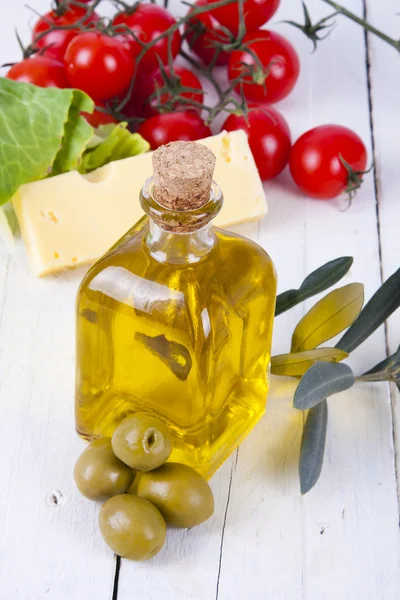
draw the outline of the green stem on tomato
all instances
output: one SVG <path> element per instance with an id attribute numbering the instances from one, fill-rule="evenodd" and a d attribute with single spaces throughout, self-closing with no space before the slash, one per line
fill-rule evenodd
<path id="1" fill-rule="evenodd" d="M 145 44 L 136 59 L 136 64 L 138 65 L 147 51 L 155 45 L 161 40 L 168 36 L 172 37 L 179 28 L 181 26 L 187 22 L 187 14 L 179 19 L 166 30 L 149 42 Z M 237 0 L 218 0 L 215 2 L 211 2 L 204 6 L 199 6 L 192 8 L 190 15 L 191 20 L 196 16 L 217 8 L 219 8 L 235 2 Z M 116 111 L 122 112 L 128 102 L 134 87 L 136 77 L 135 73 L 126 96 L 116 108 Z"/>
<path id="2" fill-rule="evenodd" d="M 213 73 L 213 69 L 221 52 L 242 48 L 250 51 L 243 42 L 243 38 L 246 32 L 244 17 L 244 0 L 238 0 L 239 22 L 239 31 L 237 36 L 231 36 L 227 44 L 216 44 L 214 57 L 209 66 L 204 67 L 197 61 L 183 50 L 179 53 L 208 80 L 214 89 L 218 97 L 218 103 L 212 107 L 184 97 L 181 103 L 184 107 L 192 107 L 205 110 L 207 114 L 206 122 L 209 124 L 221 111 L 232 112 L 247 112 L 247 107 L 243 106 L 243 98 L 239 101 L 233 96 L 233 90 L 240 81 L 242 75 L 231 83 L 226 91 L 222 88 Z M 237 0 L 215 0 L 203 6 L 197 6 L 185 1 L 182 2 L 190 7 L 190 13 L 178 19 L 166 30 L 149 42 L 143 42 L 126 26 L 120 25 L 114 26 L 108 22 L 96 24 L 95 30 L 101 31 L 109 35 L 115 35 L 123 32 L 132 37 L 140 46 L 140 52 L 136 59 L 136 65 L 140 63 L 146 53 L 162 39 L 168 38 L 169 61 L 170 67 L 172 62 L 171 44 L 174 35 L 179 28 L 191 21 L 197 16 L 214 9 L 223 7 L 237 2 Z M 82 32 L 87 31 L 87 20 L 97 7 L 103 0 L 95 0 L 89 7 L 79 0 L 60 0 L 57 7 L 61 10 L 71 5 L 87 7 L 87 12 L 80 19 L 70 25 L 54 25 L 48 21 L 49 29 L 35 36 L 35 41 L 24 50 L 24 58 L 36 51 L 35 44 L 53 30 L 64 30 L 77 29 Z M 137 76 L 135 72 L 125 97 L 106 111 L 114 115 L 121 115 L 131 96 Z M 128 12 L 134 12 L 137 3 L 129 3 L 123 0 L 110 0 L 118 9 Z M 171 106 L 175 100 L 181 101 L 183 90 L 177 90 L 175 96 L 171 93 Z"/>
<path id="3" fill-rule="evenodd" d="M 29 6 L 28 7 L 31 11 L 43 20 L 43 22 L 49 25 L 50 28 L 36 35 L 34 41 L 23 50 L 23 58 L 27 58 L 36 52 L 35 45 L 38 41 L 42 39 L 53 30 L 67 30 L 78 29 L 81 31 L 86 31 L 87 22 L 97 7 L 103 0 L 95 0 L 89 7 L 81 3 L 73 3 L 76 5 L 86 6 L 87 12 L 79 19 L 73 23 L 68 25 L 59 25 L 55 26 L 33 8 Z"/>

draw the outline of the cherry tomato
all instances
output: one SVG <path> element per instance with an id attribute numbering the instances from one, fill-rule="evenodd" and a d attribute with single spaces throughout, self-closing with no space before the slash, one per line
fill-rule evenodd
<path id="1" fill-rule="evenodd" d="M 230 115 L 221 128 L 228 131 L 243 129 L 248 135 L 249 144 L 255 160 L 261 179 L 265 181 L 278 175 L 284 168 L 288 162 L 290 156 L 291 144 L 291 135 L 287 122 L 279 112 L 269 106 L 250 106 L 247 123 L 244 116 Z"/>
<path id="2" fill-rule="evenodd" d="M 91 96 L 96 101 L 109 99 L 125 92 L 129 85 L 135 71 L 135 61 L 130 49 L 123 36 L 112 37 L 99 32 L 86 32 L 77 35 L 68 46 L 65 56 L 66 71 L 71 86 L 81 89 Z"/>
<path id="3" fill-rule="evenodd" d="M 210 129 L 197 114 L 190 112 L 180 112 L 176 113 L 168 113 L 154 116 L 146 120 L 139 128 L 138 133 L 149 142 L 152 150 L 156 149 L 160 146 L 173 141 L 195 141 L 212 135 Z"/>
<path id="4" fill-rule="evenodd" d="M 132 12 L 123 12 L 117 15 L 112 22 L 114 26 L 121 25 L 127 27 L 144 43 L 149 43 L 176 23 L 172 15 L 164 8 L 155 4 L 144 4 L 138 3 Z M 163 64 L 168 64 L 168 48 L 169 42 L 168 37 L 164 37 L 148 50 L 140 62 L 140 71 L 148 73 L 153 71 L 159 67 L 157 55 Z M 171 54 L 174 59 L 179 52 L 181 41 L 181 36 L 178 28 L 173 34 L 171 40 Z M 140 45 L 130 36 L 132 50 L 135 56 L 139 53 L 141 49 Z M 121 32 L 125 30 L 121 26 Z"/>
<path id="5" fill-rule="evenodd" d="M 115 123 L 119 122 L 111 114 L 96 109 L 105 108 L 105 104 L 101 102 L 97 102 L 97 104 L 93 113 L 89 113 L 83 112 L 81 113 L 85 118 L 90 125 L 94 128 L 96 128 L 104 124 Z"/>
<path id="6" fill-rule="evenodd" d="M 33 29 L 32 39 L 36 48 L 40 50 L 42 55 L 54 58 L 58 60 L 63 60 L 65 52 L 70 42 L 77 35 L 78 30 L 55 29 L 42 37 L 35 42 L 38 35 L 43 33 L 48 30 L 52 26 L 69 26 L 82 19 L 87 12 L 84 7 L 72 6 L 64 11 L 63 14 L 59 14 L 55 11 L 51 11 L 47 13 L 36 22 Z M 88 23 L 99 21 L 99 16 L 94 12 L 84 22 Z"/>
<path id="7" fill-rule="evenodd" d="M 365 171 L 367 160 L 367 154 L 365 146 L 359 136 L 349 129 L 338 125 L 324 125 L 312 129 L 301 136 L 293 146 L 289 162 L 290 170 L 294 180 L 304 193 L 312 197 L 322 199 L 331 199 L 345 191 L 349 182 L 348 172 L 341 159 L 345 160 L 354 171 Z"/>
<path id="8" fill-rule="evenodd" d="M 25 59 L 11 67 L 7 74 L 7 78 L 22 82 L 33 84 L 42 87 L 52 87 L 65 88 L 69 87 L 69 83 L 65 74 L 64 65 L 60 62 L 45 56 L 36 55 L 31 58 Z"/>
<path id="9" fill-rule="evenodd" d="M 210 12 L 196 16 L 189 20 L 185 28 L 187 41 L 190 48 L 203 62 L 206 65 L 210 64 L 216 51 L 215 42 L 228 43 L 230 39 L 227 33 L 220 28 L 217 21 L 212 16 Z M 229 54 L 222 50 L 219 54 L 215 64 L 218 65 L 227 65 L 229 61 Z M 193 6 L 203 6 L 208 4 L 208 0 L 198 0 Z M 193 10 L 193 8 L 189 10 L 188 16 Z"/>
<path id="10" fill-rule="evenodd" d="M 161 94 L 159 98 L 156 94 L 152 99 L 151 96 L 160 90 L 166 87 L 161 71 L 159 70 L 148 77 L 140 81 L 132 95 L 132 103 L 133 111 L 136 116 L 150 117 L 161 112 L 156 106 L 168 103 L 172 97 L 171 92 L 166 91 Z M 179 87 L 192 88 L 198 92 L 184 92 L 180 95 L 185 98 L 188 98 L 202 104 L 204 94 L 201 84 L 196 75 L 186 68 L 181 66 L 175 66 L 173 70 L 172 77 L 169 67 L 165 67 L 165 73 L 167 77 L 171 82 L 171 86 L 178 92 Z M 202 110 L 196 108 L 181 101 L 177 100 L 172 105 L 168 104 L 167 108 L 174 110 L 178 108 L 197 111 Z"/>
<path id="11" fill-rule="evenodd" d="M 297 80 L 299 73 L 299 60 L 296 52 L 293 47 L 285 38 L 278 34 L 267 30 L 259 30 L 245 36 L 243 41 L 258 58 L 258 62 L 247 50 L 239 50 L 232 52 L 229 64 L 229 77 L 231 81 L 243 73 L 242 87 L 246 99 L 261 102 L 269 102 L 273 103 L 283 99 L 291 92 Z M 240 93 L 241 87 L 239 82 L 235 89 Z M 252 73 L 248 73 L 249 68 L 253 69 Z"/>
<path id="12" fill-rule="evenodd" d="M 246 29 L 248 33 L 257 29 L 267 22 L 275 13 L 280 3 L 280 0 L 245 0 L 243 6 L 244 18 Z M 239 3 L 235 2 L 210 11 L 217 21 L 231 31 L 236 36 L 239 28 Z M 208 0 L 208 4 L 216 1 L 214 0 Z"/>

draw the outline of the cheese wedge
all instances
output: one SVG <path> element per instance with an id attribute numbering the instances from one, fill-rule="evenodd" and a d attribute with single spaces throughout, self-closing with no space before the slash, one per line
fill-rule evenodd
<path id="1" fill-rule="evenodd" d="M 146 179 L 152 175 L 152 152 L 111 163 L 87 175 L 81 175 L 75 171 L 22 186 L 13 199 L 13 205 L 17 215 L 32 270 L 38 277 L 79 265 L 92 263 L 107 251 L 143 214 L 139 202 L 139 193 Z M 238 223 L 260 219 L 266 214 L 267 206 L 261 181 L 244 131 L 237 131 L 206 138 L 199 141 L 212 150 L 217 157 L 214 178 L 224 193 L 224 206 L 213 224 L 225 228 Z"/>

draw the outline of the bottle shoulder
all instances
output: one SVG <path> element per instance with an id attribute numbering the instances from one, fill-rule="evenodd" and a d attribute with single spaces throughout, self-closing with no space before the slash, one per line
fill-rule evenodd
<path id="1" fill-rule="evenodd" d="M 215 228 L 213 229 L 216 236 L 218 245 L 220 249 L 219 255 L 223 262 L 231 264 L 235 270 L 239 270 L 241 265 L 243 270 L 246 267 L 252 267 L 252 270 L 260 269 L 270 276 L 276 277 L 276 273 L 273 261 L 267 251 L 256 242 L 239 234 Z"/>
<path id="2" fill-rule="evenodd" d="M 252 288 L 264 288 L 271 292 L 276 289 L 276 276 L 273 262 L 265 250 L 255 242 L 237 234 L 214 228 L 215 246 L 208 256 L 197 264 L 172 264 L 159 262 L 152 257 L 146 247 L 145 239 L 149 224 L 145 221 L 134 227 L 99 260 L 94 264 L 83 279 L 78 296 L 89 289 L 98 291 L 107 296 L 120 296 L 124 287 L 124 295 L 128 294 L 130 286 L 133 293 L 148 294 L 152 295 L 158 291 L 164 298 L 167 289 L 176 290 L 185 295 L 203 296 L 205 303 L 212 290 L 218 290 L 219 294 L 226 295 L 235 287 L 236 293 L 241 289 L 247 295 Z"/>

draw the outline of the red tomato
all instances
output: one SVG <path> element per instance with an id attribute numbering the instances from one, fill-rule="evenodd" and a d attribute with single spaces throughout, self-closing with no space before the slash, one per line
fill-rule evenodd
<path id="1" fill-rule="evenodd" d="M 45 56 L 36 55 L 31 58 L 25 59 L 11 67 L 7 74 L 7 78 L 22 82 L 33 84 L 42 87 L 52 87 L 65 88 L 69 87 L 69 83 L 65 74 L 64 65 L 60 62 Z"/>
<path id="2" fill-rule="evenodd" d="M 297 140 L 292 149 L 289 165 L 294 180 L 304 193 L 309 196 L 321 199 L 331 199 L 345 191 L 349 182 L 348 171 L 339 158 L 344 159 L 354 171 L 365 171 L 367 160 L 367 154 L 365 146 L 361 139 L 352 131 L 345 127 L 337 125 L 324 125 L 312 129 L 304 134 Z M 355 188 L 361 183 L 361 177 L 356 183 Z"/>
<path id="3" fill-rule="evenodd" d="M 110 114 L 96 109 L 99 108 L 105 108 L 105 104 L 98 101 L 93 113 L 89 113 L 83 112 L 81 114 L 94 129 L 104 124 L 115 123 L 119 122 Z"/>
<path id="4" fill-rule="evenodd" d="M 65 56 L 66 71 L 71 86 L 83 90 L 95 100 L 106 100 L 123 93 L 127 90 L 135 70 L 135 61 L 130 49 L 123 36 L 112 37 L 99 32 L 86 32 L 77 35 L 71 42 L 67 49 Z"/>
<path id="5" fill-rule="evenodd" d="M 245 0 L 243 5 L 244 17 L 247 33 L 251 32 L 257 29 L 267 22 L 275 13 L 280 3 L 280 0 Z M 227 5 L 210 11 L 213 16 L 224 26 L 237 36 L 239 25 L 239 3 L 235 2 Z M 217 0 L 208 0 L 209 4 Z"/>
<path id="6" fill-rule="evenodd" d="M 166 87 L 161 71 L 159 70 L 150 76 L 141 80 L 132 95 L 132 102 L 133 112 L 138 116 L 150 117 L 157 114 L 161 111 L 155 107 L 166 103 L 171 100 L 171 93 L 166 91 L 158 96 L 151 98 L 152 94 Z M 199 90 L 196 92 L 184 92 L 180 96 L 202 103 L 204 94 L 200 81 L 190 70 L 181 66 L 175 66 L 173 71 L 172 82 L 176 79 L 177 83 L 172 83 L 175 89 L 179 86 Z M 173 110 L 184 107 L 188 110 L 199 110 L 192 106 L 186 104 L 178 100 L 173 103 Z M 171 78 L 169 67 L 165 67 L 165 71 L 168 78 Z"/>
<path id="7" fill-rule="evenodd" d="M 196 113 L 189 112 L 179 112 L 175 113 L 168 113 L 154 116 L 146 120 L 139 128 L 138 133 L 150 143 L 151 149 L 156 149 L 160 146 L 173 141 L 194 141 L 212 135 L 209 128 Z"/>
<path id="8" fill-rule="evenodd" d="M 203 62 L 206 65 L 210 64 L 215 54 L 215 47 L 214 42 L 229 43 L 230 39 L 227 33 L 220 28 L 216 20 L 212 17 L 210 12 L 196 16 L 189 20 L 185 28 L 187 41 L 191 49 Z M 219 55 L 215 65 L 227 65 L 229 61 L 229 53 L 222 51 Z M 198 0 L 193 6 L 203 6 L 207 4 L 209 0 Z M 193 10 L 193 7 L 188 14 Z"/>
<path id="9" fill-rule="evenodd" d="M 291 135 L 287 122 L 280 113 L 271 107 L 265 105 L 254 107 L 250 106 L 247 123 L 244 116 L 230 115 L 226 120 L 222 128 L 228 131 L 243 129 L 248 134 L 249 144 L 257 166 L 261 179 L 265 181 L 278 175 L 284 168 L 288 162 L 291 148 Z"/>
<path id="10" fill-rule="evenodd" d="M 291 44 L 282 36 L 274 32 L 258 30 L 245 36 L 243 42 L 248 44 L 249 49 L 258 57 L 258 62 L 247 50 L 239 50 L 232 52 L 229 64 L 229 77 L 231 81 L 243 73 L 243 92 L 246 99 L 261 102 L 269 102 L 273 103 L 283 99 L 291 92 L 297 80 L 299 73 L 299 60 L 296 52 Z M 239 82 L 235 89 L 240 93 L 241 86 Z M 252 68 L 252 73 L 247 74 L 248 67 Z"/>
<path id="11" fill-rule="evenodd" d="M 87 11 L 84 7 L 72 6 L 63 13 L 59 15 L 56 11 L 51 11 L 47 13 L 37 21 L 33 29 L 32 39 L 37 49 L 41 50 L 41 54 L 54 58 L 58 60 L 63 60 L 66 49 L 73 38 L 77 35 L 78 31 L 73 29 L 70 30 L 56 29 L 43 36 L 35 43 L 36 37 L 46 31 L 52 26 L 64 26 L 71 25 L 83 18 Z M 92 13 L 86 20 L 86 23 L 99 21 L 99 17 L 96 13 Z"/>
<path id="12" fill-rule="evenodd" d="M 113 21 L 113 26 L 123 25 L 129 28 L 143 43 L 149 43 L 176 23 L 175 19 L 166 9 L 154 4 L 144 4 L 138 3 L 133 12 L 127 13 L 123 12 L 117 15 Z M 163 64 L 168 64 L 168 37 L 164 37 L 148 50 L 140 62 L 140 71 L 149 73 L 159 67 L 157 55 Z M 173 59 L 178 54 L 181 42 L 181 36 L 178 28 L 172 36 L 171 43 L 171 51 Z M 131 46 L 136 57 L 140 50 L 140 45 L 131 37 Z M 125 30 L 121 26 L 121 32 Z"/>

